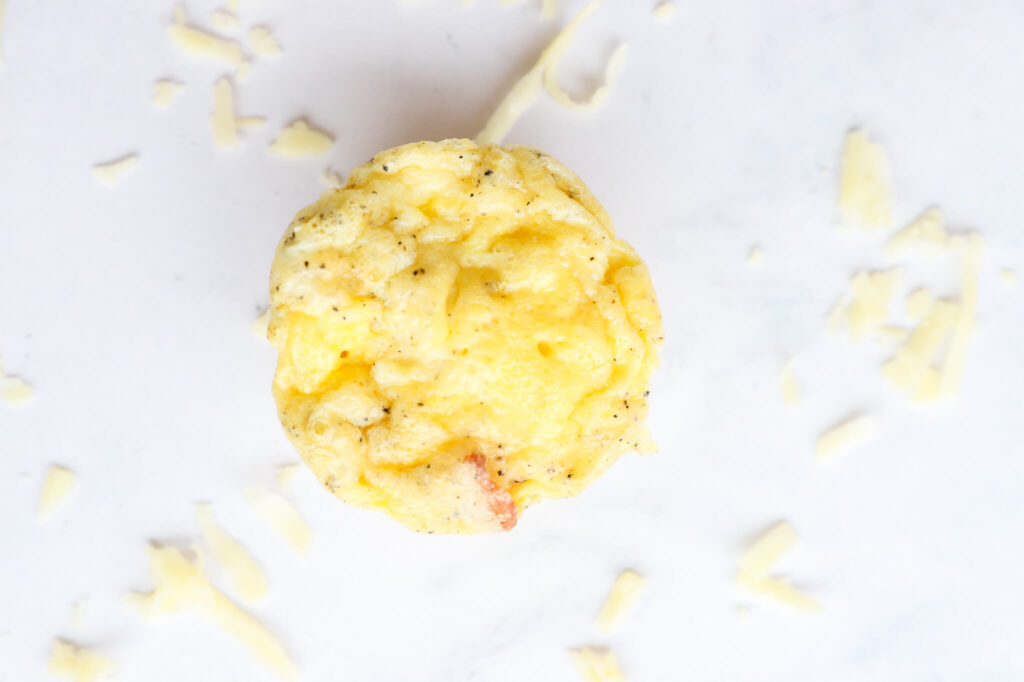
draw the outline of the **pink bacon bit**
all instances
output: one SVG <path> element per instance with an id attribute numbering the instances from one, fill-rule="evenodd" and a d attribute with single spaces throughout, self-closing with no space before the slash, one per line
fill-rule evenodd
<path id="1" fill-rule="evenodd" d="M 498 519 L 503 530 L 509 530 L 517 524 L 517 509 L 514 501 L 509 492 L 496 485 L 490 476 L 487 467 L 487 461 L 484 455 L 480 453 L 473 453 L 466 457 L 464 461 L 475 467 L 475 477 L 486 495 L 490 509 Z"/>

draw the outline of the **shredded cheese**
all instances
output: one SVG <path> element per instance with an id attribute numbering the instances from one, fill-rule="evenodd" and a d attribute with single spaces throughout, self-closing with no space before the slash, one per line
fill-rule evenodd
<path id="1" fill-rule="evenodd" d="M 305 555 L 308 551 L 312 535 L 311 529 L 292 504 L 279 494 L 256 487 L 250 487 L 246 492 L 246 497 L 254 511 L 280 536 L 300 555 Z"/>
<path id="2" fill-rule="evenodd" d="M 568 47 L 567 43 L 562 45 L 549 62 L 544 72 L 544 85 L 549 95 L 558 103 L 567 108 L 580 111 L 591 111 L 599 107 L 607 100 L 614 82 L 622 68 L 628 49 L 626 44 L 619 45 L 612 53 L 606 66 L 603 84 L 597 87 L 591 95 L 582 101 L 578 101 L 569 96 L 559 85 L 557 75 L 557 67 L 562 55 Z"/>
<path id="3" fill-rule="evenodd" d="M 943 212 L 937 207 L 931 207 L 898 232 L 886 243 L 884 251 L 887 256 L 894 257 L 902 255 L 908 251 L 915 250 L 924 255 L 935 255 L 948 252 L 951 247 L 950 236 L 946 230 Z"/>
<path id="4" fill-rule="evenodd" d="M 780 521 L 774 525 L 759 538 L 743 553 L 738 565 L 737 580 L 751 583 L 755 583 L 766 577 L 779 561 L 795 547 L 799 540 L 799 536 L 793 527 L 786 521 Z"/>
<path id="5" fill-rule="evenodd" d="M 932 361 L 938 350 L 960 317 L 960 306 L 956 303 L 940 299 L 932 304 L 929 310 L 901 348 L 882 366 L 882 373 L 892 386 L 904 392 L 917 401 L 922 402 L 938 397 L 931 388 L 923 390 Z"/>
<path id="6" fill-rule="evenodd" d="M 255 54 L 265 57 L 277 57 L 281 55 L 282 51 L 279 44 L 266 26 L 254 26 L 250 31 L 249 37 L 250 41 L 250 46 Z"/>
<path id="7" fill-rule="evenodd" d="M 499 104 L 482 131 L 477 135 L 476 140 L 479 144 L 500 144 L 514 124 L 535 101 L 543 84 L 545 70 L 552 61 L 555 55 L 563 53 L 573 39 L 580 24 L 600 6 L 600 0 L 592 0 L 566 26 L 543 51 L 534 66 L 516 83 Z"/>
<path id="8" fill-rule="evenodd" d="M 781 520 L 761 536 L 740 558 L 736 576 L 737 585 L 754 593 L 802 611 L 811 612 L 821 611 L 821 607 L 815 600 L 800 592 L 779 578 L 768 575 L 784 556 L 793 550 L 800 538 L 791 524 Z"/>
<path id="9" fill-rule="evenodd" d="M 541 5 L 541 14 L 546 19 L 550 19 L 555 17 L 557 6 L 557 0 L 542 0 Z"/>
<path id="10" fill-rule="evenodd" d="M 239 542 L 232 537 L 215 521 L 209 503 L 198 503 L 195 508 L 202 539 L 216 561 L 224 571 L 236 593 L 246 602 L 254 603 L 264 598 L 269 590 L 267 578 L 261 567 Z"/>
<path id="11" fill-rule="evenodd" d="M 236 67 L 241 66 L 244 60 L 244 54 L 241 47 L 237 41 L 221 37 L 184 23 L 184 15 L 179 22 L 177 13 L 174 22 L 167 26 L 167 31 L 174 45 L 185 54 L 198 57 L 212 59 Z"/>
<path id="12" fill-rule="evenodd" d="M 284 489 L 290 486 L 295 476 L 301 468 L 300 464 L 296 462 L 281 464 L 277 469 L 275 476 L 277 482 L 280 488 Z"/>
<path id="13" fill-rule="evenodd" d="M 822 434 L 818 439 L 815 446 L 815 459 L 820 462 L 831 459 L 840 454 L 854 449 L 868 442 L 875 434 L 877 430 L 877 420 L 869 415 L 859 415 L 835 425 Z"/>
<path id="14" fill-rule="evenodd" d="M 1000 273 L 1000 278 L 1004 284 L 1010 285 L 1014 285 L 1018 283 L 1019 279 L 1017 274 L 1014 270 L 1007 268 L 1003 268 Z"/>
<path id="15" fill-rule="evenodd" d="M 333 138 L 325 132 L 312 128 L 306 120 L 299 119 L 280 131 L 272 144 L 268 147 L 268 152 L 273 155 L 292 159 L 321 156 L 329 150 L 333 143 Z"/>
<path id="16" fill-rule="evenodd" d="M 266 117 L 260 116 L 243 116 L 235 118 L 236 128 L 240 130 L 254 130 L 263 128 L 266 124 L 267 120 Z"/>
<path id="17" fill-rule="evenodd" d="M 281 644 L 265 627 L 239 607 L 211 584 L 202 569 L 201 561 L 191 561 L 176 547 L 149 545 L 146 549 L 155 586 L 152 592 L 131 594 L 130 600 L 144 618 L 149 619 L 157 615 L 187 611 L 195 612 L 204 616 L 240 641 L 252 655 L 282 677 L 292 680 L 296 675 L 295 665 Z"/>
<path id="18" fill-rule="evenodd" d="M 918 288 L 911 292 L 906 299 L 906 312 L 909 317 L 914 320 L 920 320 L 928 313 L 934 303 L 934 298 L 931 292 L 925 288 Z"/>
<path id="19" fill-rule="evenodd" d="M 802 398 L 800 386 L 793 372 L 793 361 L 790 360 L 786 362 L 781 371 L 779 379 L 780 390 L 785 404 L 793 406 L 801 404 Z"/>
<path id="20" fill-rule="evenodd" d="M 855 274 L 850 282 L 854 297 L 847 307 L 845 315 L 850 341 L 857 342 L 863 340 L 872 331 L 884 322 L 887 317 L 891 299 L 903 276 L 903 270 L 898 268 L 884 271 L 862 271 Z"/>
<path id="21" fill-rule="evenodd" d="M 267 340 L 270 315 L 270 310 L 269 307 L 262 311 L 258 317 L 253 322 L 251 326 L 251 331 L 253 335 L 264 340 Z"/>
<path id="22" fill-rule="evenodd" d="M 333 188 L 338 188 L 342 186 L 343 182 L 342 178 L 340 174 L 326 167 L 321 173 L 319 177 L 321 181 L 327 186 Z"/>
<path id="23" fill-rule="evenodd" d="M 47 664 L 47 672 L 51 675 L 75 682 L 97 682 L 109 676 L 114 667 L 112 661 L 105 657 L 61 639 L 56 639 L 51 655 Z"/>
<path id="24" fill-rule="evenodd" d="M 237 31 L 240 25 L 238 17 L 234 14 L 226 10 L 220 9 L 215 9 L 211 16 L 211 24 L 217 31 L 224 32 L 230 32 Z"/>
<path id="25" fill-rule="evenodd" d="M 239 141 L 237 133 L 234 100 L 231 82 L 227 77 L 222 77 L 215 82 L 214 93 L 214 106 L 211 118 L 212 135 L 215 146 L 225 148 L 238 146 Z"/>
<path id="26" fill-rule="evenodd" d="M 153 88 L 153 103 L 157 108 L 164 109 L 168 108 L 172 102 L 175 96 L 179 95 L 184 92 L 185 84 L 167 79 L 162 79 L 155 82 Z"/>
<path id="27" fill-rule="evenodd" d="M 626 682 L 626 677 L 622 672 L 617 660 L 610 650 L 605 648 L 584 647 L 569 650 L 570 657 L 581 680 L 585 682 Z"/>
<path id="28" fill-rule="evenodd" d="M 767 577 L 755 584 L 747 586 L 754 593 L 795 609 L 807 613 L 820 613 L 823 609 L 821 604 L 809 596 L 798 590 L 788 583 L 778 578 Z"/>
<path id="29" fill-rule="evenodd" d="M 55 515 L 58 510 L 64 506 L 78 487 L 77 478 L 73 472 L 59 465 L 51 464 L 46 471 L 37 506 L 37 519 L 48 519 Z"/>
<path id="30" fill-rule="evenodd" d="M 939 395 L 950 396 L 959 392 L 968 342 L 974 330 L 978 297 L 980 263 L 983 247 L 982 239 L 977 233 L 969 233 L 955 243 L 961 249 L 961 267 L 962 287 L 960 297 L 959 315 L 955 323 L 953 336 L 946 354 L 940 374 Z"/>
<path id="31" fill-rule="evenodd" d="M 894 345 L 899 344 L 906 340 L 909 332 L 906 328 L 894 325 L 884 325 L 874 329 L 874 340 L 883 344 Z"/>
<path id="32" fill-rule="evenodd" d="M 864 130 L 854 129 L 846 134 L 841 167 L 839 206 L 843 223 L 868 228 L 891 225 L 892 204 L 888 169 L 884 151 L 881 146 L 870 141 Z"/>
<path id="33" fill-rule="evenodd" d="M 92 169 L 94 179 L 103 184 L 112 187 L 117 185 L 124 174 L 137 167 L 139 162 L 139 158 L 137 154 L 130 154 L 109 162 L 101 163 L 94 165 Z"/>
<path id="34" fill-rule="evenodd" d="M 747 257 L 747 263 L 751 266 L 758 266 L 762 264 L 764 259 L 763 250 L 757 246 L 752 246 L 748 252 Z"/>
<path id="35" fill-rule="evenodd" d="M 6 405 L 10 407 L 24 407 L 30 404 L 35 398 L 35 392 L 32 386 L 24 380 L 18 377 L 0 375 L 0 399 Z"/>
<path id="36" fill-rule="evenodd" d="M 645 579 L 639 574 L 629 569 L 620 573 L 613 584 L 598 615 L 596 623 L 599 631 L 604 634 L 609 634 L 619 627 L 626 613 L 636 602 L 645 585 Z"/>
<path id="37" fill-rule="evenodd" d="M 674 3 L 667 1 L 657 3 L 653 11 L 654 19 L 661 21 L 667 21 L 674 17 L 676 10 Z"/>

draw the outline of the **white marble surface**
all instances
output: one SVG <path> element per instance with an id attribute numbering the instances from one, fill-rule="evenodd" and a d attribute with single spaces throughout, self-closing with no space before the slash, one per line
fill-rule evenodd
<path id="1" fill-rule="evenodd" d="M 567 87 L 587 87 L 618 40 L 632 44 L 626 67 L 607 107 L 592 116 L 566 112 L 543 98 L 509 137 L 541 147 L 578 170 L 652 268 L 664 310 L 668 343 L 653 395 L 652 425 L 662 453 L 625 458 L 580 498 L 532 507 L 512 534 L 487 537 L 428 537 L 411 534 L 385 517 L 338 504 L 304 471 L 289 494 L 316 529 L 311 554 L 300 561 L 248 510 L 241 492 L 293 456 L 277 425 L 269 392 L 274 353 L 248 331 L 264 295 L 271 252 L 292 214 L 319 193 L 317 175 L 326 164 L 343 172 L 380 149 L 416 139 L 473 135 L 499 97 L 554 32 L 531 1 L 504 11 L 491 0 L 391 2 L 241 0 L 243 24 L 269 24 L 286 50 L 281 60 L 259 62 L 237 93 L 239 113 L 267 115 L 268 129 L 248 134 L 238 151 L 213 150 L 208 129 L 213 84 L 224 69 L 178 55 L 163 33 L 171 3 L 8 0 L 0 90 L 0 347 L 6 369 L 32 380 L 39 399 L 26 410 L 0 409 L 0 681 L 39 680 L 54 635 L 91 645 L 118 661 L 118 680 L 271 680 L 232 640 L 188 616 L 146 626 L 120 603 L 124 591 L 149 587 L 143 543 L 194 536 L 193 501 L 212 500 L 219 519 L 263 561 L 274 588 L 255 610 L 296 655 L 304 680 L 449 681 L 574 680 L 564 648 L 593 642 L 613 647 L 632 681 L 1018 680 L 1024 675 L 1024 593 L 1020 581 L 1024 519 L 1021 406 L 1024 289 L 1000 282 L 1002 266 L 1024 271 L 1021 191 L 1024 7 L 1018 2 L 811 0 L 682 1 L 672 23 L 654 23 L 649 2 L 610 1 L 590 20 L 562 70 Z M 853 124 L 866 125 L 890 152 L 899 221 L 939 202 L 953 223 L 985 234 L 978 333 L 971 344 L 961 398 L 927 409 L 911 407 L 884 386 L 876 369 L 885 354 L 825 336 L 822 319 L 854 269 L 883 265 L 877 239 L 835 230 L 836 163 L 843 131 Z M 792 521 L 804 540 L 779 570 L 827 605 L 817 618 L 798 615 L 735 592 L 731 579 L 738 553 L 757 532 L 781 517 Z M 827 425 L 858 409 L 878 415 L 880 436 L 857 454 L 823 469 L 810 461 L 813 439 Z M 299 114 L 337 134 L 327 160 L 289 163 L 265 157 L 271 134 Z M 592 619 L 613 576 L 626 566 L 646 574 L 650 587 L 620 634 L 598 637 Z M 33 512 L 43 469 L 55 460 L 79 473 L 82 489 L 58 519 L 39 525 Z M 113 192 L 94 183 L 89 166 L 129 151 L 140 153 L 140 167 Z M 782 406 L 777 371 L 791 354 L 806 392 L 804 408 Z M 185 81 L 189 89 L 167 112 L 150 107 L 150 84 L 164 75 Z M 910 280 L 955 292 L 955 269 L 941 263 L 910 269 Z M 763 267 L 749 268 L 744 255 L 756 243 L 766 252 Z M 206 20 L 215 2 L 189 0 L 190 15 Z M 71 604 L 87 599 L 83 625 L 72 627 Z M 559 22 L 581 3 L 561 0 Z"/>

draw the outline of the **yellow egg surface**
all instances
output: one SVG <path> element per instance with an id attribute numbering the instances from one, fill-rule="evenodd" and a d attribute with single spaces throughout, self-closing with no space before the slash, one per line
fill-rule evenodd
<path id="1" fill-rule="evenodd" d="M 663 338 L 660 313 L 647 268 L 629 245 L 615 237 L 609 217 L 579 178 L 554 158 L 524 146 L 478 145 L 468 139 L 408 144 L 381 153 L 353 171 L 344 187 L 329 191 L 297 215 L 280 242 L 272 265 L 269 339 L 279 354 L 273 389 L 283 427 L 304 460 L 327 488 L 350 504 L 381 510 L 414 530 L 433 533 L 470 533 L 509 530 L 527 506 L 544 498 L 574 497 L 626 451 L 651 452 L 654 447 L 645 425 L 648 385 Z"/>

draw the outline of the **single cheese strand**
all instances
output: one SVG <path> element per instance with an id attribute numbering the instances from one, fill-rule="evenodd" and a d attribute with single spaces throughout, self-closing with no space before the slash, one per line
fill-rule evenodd
<path id="1" fill-rule="evenodd" d="M 779 376 L 780 389 L 784 403 L 792 406 L 799 405 L 802 401 L 800 386 L 793 372 L 793 361 L 789 359 L 784 366 Z"/>
<path id="2" fill-rule="evenodd" d="M 209 549 L 213 557 L 225 572 L 234 589 L 245 602 L 254 603 L 264 598 L 268 591 L 268 581 L 261 567 L 239 542 L 229 535 L 214 519 L 210 505 L 206 503 L 199 503 L 195 507 L 202 540 Z"/>
<path id="3" fill-rule="evenodd" d="M 799 536 L 793 527 L 786 521 L 780 521 L 760 537 L 741 557 L 738 565 L 737 580 L 748 582 L 757 582 L 766 576 L 782 557 L 791 551 L 799 541 Z"/>
<path id="4" fill-rule="evenodd" d="M 863 228 L 870 228 L 892 224 L 891 213 L 892 201 L 885 155 L 881 146 L 870 141 L 863 130 L 856 129 L 848 132 L 846 136 L 841 165 L 839 207 L 844 223 L 855 224 Z"/>
<path id="5" fill-rule="evenodd" d="M 231 601 L 211 584 L 197 563 L 190 561 L 178 548 L 151 546 L 146 549 L 155 586 L 151 593 L 132 595 L 133 601 L 145 618 L 160 614 L 187 611 L 198 612 L 239 640 L 253 655 L 282 677 L 292 680 L 296 675 L 296 667 L 279 641 L 261 624 Z"/>
<path id="6" fill-rule="evenodd" d="M 664 1 L 656 5 L 653 12 L 655 20 L 666 21 L 672 18 L 675 14 L 676 7 L 671 1 Z"/>
<path id="7" fill-rule="evenodd" d="M 226 77 L 222 77 L 216 82 L 214 90 L 214 108 L 211 120 L 213 140 L 216 147 L 236 147 L 239 143 L 236 124 L 234 98 L 230 80 Z"/>
<path id="8" fill-rule="evenodd" d="M 599 613 L 596 621 L 598 630 L 604 634 L 609 634 L 619 627 L 625 614 L 637 600 L 645 584 L 645 579 L 635 571 L 627 570 L 619 574 L 612 586 Z"/>
<path id="9" fill-rule="evenodd" d="M 590 96 L 581 101 L 575 100 L 566 93 L 558 83 L 557 70 L 560 60 L 569 46 L 568 41 L 558 46 L 546 67 L 544 73 L 544 85 L 549 95 L 558 103 L 567 108 L 580 111 L 591 111 L 602 105 L 609 95 L 611 88 L 621 69 L 627 53 L 628 46 L 624 44 L 618 46 L 613 52 L 609 59 L 605 69 L 603 84 L 596 88 Z"/>
<path id="10" fill-rule="evenodd" d="M 291 545 L 296 552 L 302 555 L 307 553 L 312 534 L 309 526 L 292 504 L 279 494 L 256 487 L 251 487 L 246 492 L 246 497 L 252 507 L 264 520 L 269 526 Z"/>
<path id="11" fill-rule="evenodd" d="M 175 96 L 183 92 L 185 88 L 184 84 L 182 83 L 167 79 L 162 79 L 155 82 L 153 88 L 153 102 L 156 107 L 164 109 L 170 106 Z"/>
<path id="12" fill-rule="evenodd" d="M 47 664 L 47 672 L 51 675 L 75 682 L 96 682 L 107 676 L 113 669 L 113 664 L 111 660 L 88 650 L 61 639 L 56 639 L 50 658 Z"/>
<path id="13" fill-rule="evenodd" d="M 626 682 L 625 676 L 622 672 L 617 660 L 610 650 L 605 648 L 584 647 L 577 649 L 573 649 L 569 651 L 570 656 L 580 678 L 585 682 Z"/>
<path id="14" fill-rule="evenodd" d="M 815 459 L 820 462 L 830 459 L 842 452 L 856 448 L 870 440 L 877 430 L 877 420 L 869 415 L 860 415 L 835 425 L 820 436 L 815 447 Z"/>
<path id="15" fill-rule="evenodd" d="M 275 478 L 278 484 L 282 489 L 290 486 L 295 476 L 300 469 L 301 465 L 296 462 L 291 462 L 279 466 L 276 471 Z"/>
<path id="16" fill-rule="evenodd" d="M 258 55 L 266 57 L 276 57 L 281 55 L 282 51 L 279 44 L 266 26 L 254 26 L 250 31 L 250 45 L 253 51 Z"/>
<path id="17" fill-rule="evenodd" d="M 240 66 L 244 60 L 244 54 L 238 42 L 220 37 L 176 20 L 167 27 L 167 31 L 174 45 L 183 52 L 189 55 L 217 60 L 236 67 Z"/>
<path id="18" fill-rule="evenodd" d="M 47 469 L 39 498 L 37 510 L 37 518 L 46 519 L 51 517 L 67 502 L 78 486 L 77 478 L 73 472 L 59 465 L 51 464 Z"/>
<path id="19" fill-rule="evenodd" d="M 10 407 L 24 407 L 31 403 L 35 397 L 35 392 L 32 386 L 24 380 L 18 377 L 0 375 L 0 399 L 6 405 Z"/>
<path id="20" fill-rule="evenodd" d="M 761 580 L 747 587 L 754 592 L 790 607 L 808 613 L 817 613 L 823 610 L 821 604 L 781 579 L 768 577 Z"/>
<path id="21" fill-rule="evenodd" d="M 939 394 L 946 396 L 956 394 L 960 388 L 967 345 L 974 328 L 978 298 L 979 278 L 979 269 L 983 246 L 980 235 L 973 233 L 965 236 L 961 246 L 962 287 L 959 318 L 957 319 L 953 337 L 946 355 L 940 375 Z"/>
<path id="22" fill-rule="evenodd" d="M 101 183 L 111 187 L 118 184 L 123 174 L 135 168 L 139 162 L 139 157 L 135 154 L 130 154 L 121 158 L 108 162 L 96 164 L 92 168 L 94 179 Z"/>
<path id="23" fill-rule="evenodd" d="M 483 129 L 476 137 L 477 144 L 500 144 L 511 128 L 522 115 L 535 101 L 542 85 L 544 71 L 556 54 L 560 54 L 574 38 L 580 24 L 600 7 L 601 0 L 592 0 L 565 27 L 544 50 L 534 65 L 512 88 L 498 106 Z"/>

